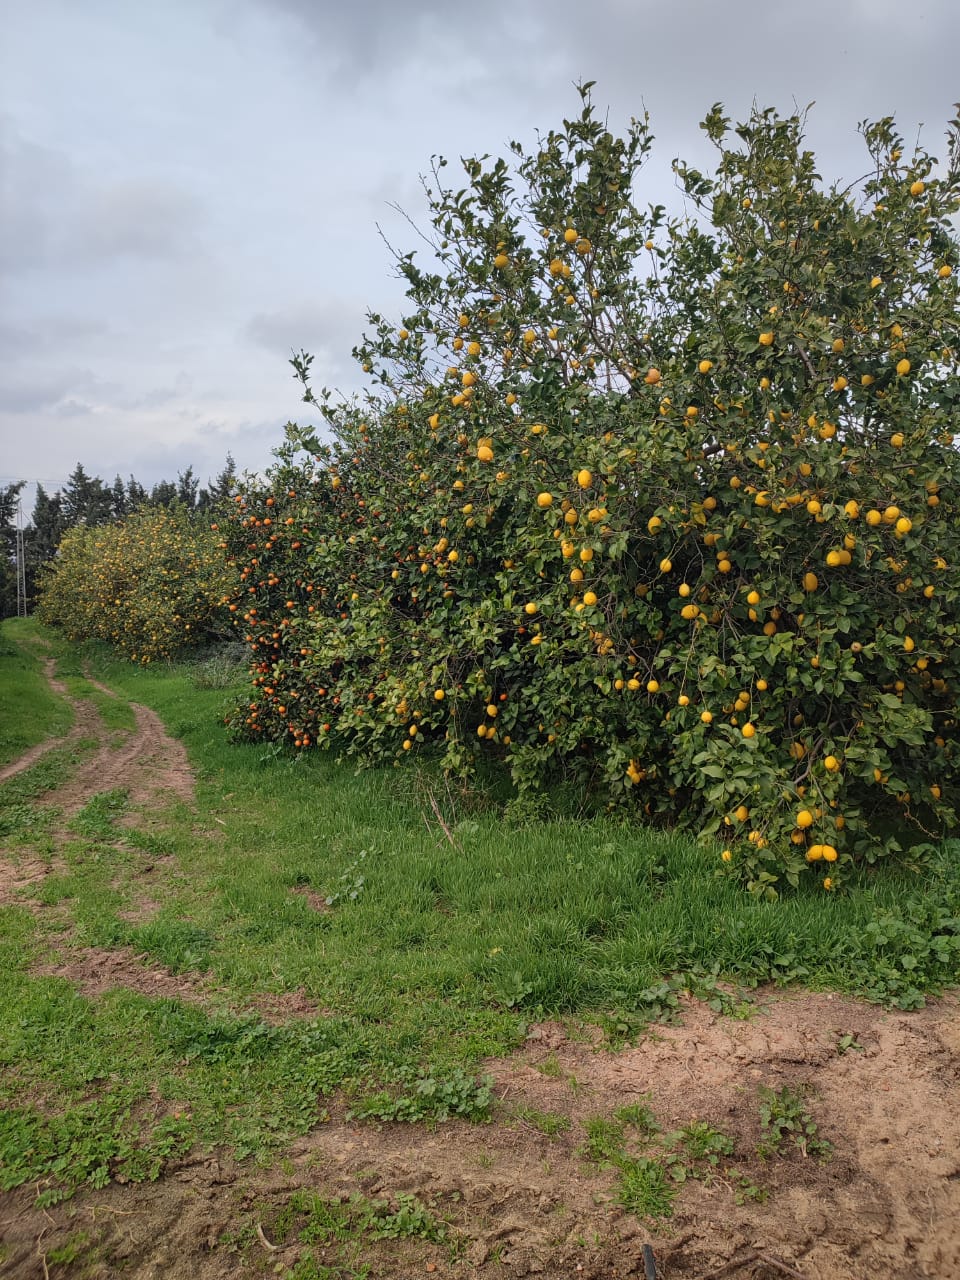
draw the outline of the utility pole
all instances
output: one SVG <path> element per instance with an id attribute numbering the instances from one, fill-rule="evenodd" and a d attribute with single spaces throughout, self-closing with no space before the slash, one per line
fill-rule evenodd
<path id="1" fill-rule="evenodd" d="M 18 496 L 16 523 L 16 553 L 17 617 L 27 617 L 28 607 L 26 587 L 25 552 L 22 503 Z"/>

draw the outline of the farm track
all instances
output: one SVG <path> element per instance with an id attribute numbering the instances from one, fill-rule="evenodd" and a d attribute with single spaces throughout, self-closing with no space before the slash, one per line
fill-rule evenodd
<path id="1" fill-rule="evenodd" d="M 464 1242 L 459 1252 L 421 1240 L 365 1242 L 359 1261 L 389 1280 L 414 1276 L 596 1280 L 643 1275 L 642 1246 L 652 1245 L 661 1280 L 715 1280 L 727 1276 L 768 1280 L 791 1275 L 810 1280 L 960 1280 L 960 1004 L 952 995 L 911 1013 L 892 1012 L 835 995 L 759 992 L 750 1018 L 722 1017 L 694 999 L 685 1000 L 680 1024 L 655 1028 L 635 1046 L 613 1053 L 553 1022 L 532 1026 L 519 1053 L 487 1064 L 500 1102 L 492 1126 L 359 1125 L 348 1121 L 340 1103 L 270 1171 L 213 1151 L 172 1164 L 157 1182 L 84 1190 L 62 1204 L 38 1210 L 32 1185 L 0 1195 L 1 1276 L 27 1280 L 63 1277 L 198 1280 L 289 1274 L 305 1246 L 275 1243 L 276 1220 L 293 1192 L 307 1188 L 327 1197 L 416 1195 L 453 1224 Z M 587 1119 L 645 1102 L 665 1132 L 702 1120 L 734 1139 L 736 1158 L 709 1178 L 691 1179 L 680 1189 L 671 1219 L 643 1223 L 615 1202 L 616 1171 L 589 1163 L 581 1155 Z M 0 774 L 2 782 L 54 747 L 93 737 L 98 746 L 44 803 L 58 810 L 56 839 L 67 839 L 66 822 L 97 792 L 124 787 L 130 794 L 132 821 L 161 820 L 164 804 L 192 802 L 192 778 L 183 745 L 168 736 L 154 713 L 137 706 L 135 731 L 115 742 L 90 704 L 77 700 L 75 727 L 63 738 L 34 749 Z M 224 995 L 205 979 L 173 975 L 127 950 L 68 949 L 43 971 L 68 979 L 93 1001 L 116 987 L 223 1008 Z M 759 1160 L 758 1087 L 808 1089 L 808 1106 L 835 1153 L 823 1163 L 792 1148 L 779 1157 Z M 36 859 L 0 858 L 0 903 L 29 904 L 50 867 Z M 323 1016 L 302 993 L 259 1010 L 272 1021 Z M 149 914 L 162 890 L 154 862 L 143 860 L 140 909 Z M 734 1168 L 767 1194 L 763 1201 L 738 1204 Z M 75 1264 L 55 1260 L 80 1232 L 87 1243 Z M 557 1116 L 569 1126 L 548 1137 L 530 1116 Z M 145 1104 L 144 1120 L 163 1117 L 166 1103 L 158 1097 Z M 350 1275 L 329 1252 L 330 1278 Z"/>

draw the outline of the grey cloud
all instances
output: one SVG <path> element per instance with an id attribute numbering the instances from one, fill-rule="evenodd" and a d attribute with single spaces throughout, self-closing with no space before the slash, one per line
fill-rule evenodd
<path id="1" fill-rule="evenodd" d="M 329 74 L 377 80 L 404 96 L 419 96 L 437 139 L 444 133 L 445 101 L 483 113 L 487 120 L 510 117 L 510 138 L 557 123 L 555 103 L 568 113 L 577 109 L 572 87 L 577 80 L 596 79 L 596 103 L 610 105 L 612 126 L 649 106 L 652 128 L 671 157 L 700 149 L 696 125 L 715 101 L 725 101 L 734 117 L 743 118 L 753 101 L 785 111 L 819 100 L 810 124 L 819 146 L 838 154 L 849 153 L 858 120 L 893 113 L 908 130 L 925 121 L 925 144 L 936 151 L 957 90 L 955 51 L 960 45 L 960 11 L 953 0 L 925 0 L 906 13 L 891 0 L 811 0 L 802 8 L 733 0 L 720 7 L 693 0 L 681 5 L 654 0 L 598 0 L 586 10 L 581 0 L 555 0 L 518 5 L 512 0 L 492 0 L 474 14 L 453 10 L 436 0 L 415 0 L 402 6 L 388 0 L 359 4 L 319 4 L 312 0 L 255 0 L 265 11 L 285 13 L 304 35 L 303 58 Z"/>
<path id="2" fill-rule="evenodd" d="M 196 248 L 196 234 L 200 222 L 198 201 L 169 183 L 154 180 L 117 183 L 91 193 L 72 235 L 70 248 L 76 256 L 104 259 L 124 255 L 148 259 L 171 259 L 189 256 Z"/>
<path id="3" fill-rule="evenodd" d="M 345 370 L 352 366 L 351 350 L 361 337 L 366 324 L 365 312 L 355 299 L 318 303 L 308 302 L 292 303 L 280 310 L 258 313 L 246 324 L 245 335 L 249 340 L 279 356 L 289 358 L 291 351 L 306 349 L 332 369 Z"/>
<path id="4" fill-rule="evenodd" d="M 95 411 L 92 405 L 71 398 L 60 402 L 54 406 L 54 412 L 63 417 L 72 417 L 87 416 Z"/>
<path id="5" fill-rule="evenodd" d="M 49 254 L 55 235 L 50 207 L 51 201 L 69 200 L 74 183 L 72 167 L 61 153 L 25 139 L 8 118 L 0 118 L 0 264 L 0 269 L 7 271 L 32 267 L 42 263 Z"/>
<path id="6" fill-rule="evenodd" d="M 4 354 L 4 358 L 9 360 L 11 356 L 28 352 L 36 347 L 39 340 L 37 333 L 33 330 L 0 320 L 0 349 Z"/>
<path id="7" fill-rule="evenodd" d="M 311 56 L 322 58 L 324 66 L 335 73 L 364 77 L 376 73 L 393 54 L 402 57 L 405 49 L 429 36 L 431 21 L 449 25 L 450 8 L 443 0 L 418 0 L 400 5 L 387 0 L 370 0 L 362 5 L 338 3 L 317 3 L 313 0 L 257 0 L 274 13 L 285 12 L 310 39 Z"/>
<path id="8" fill-rule="evenodd" d="M 0 374 L 0 411 L 16 414 L 29 414 L 53 408 L 65 400 L 80 399 L 84 392 L 88 393 L 99 384 L 90 370 L 61 369 L 50 369 L 25 371 L 9 369 Z"/>
<path id="9" fill-rule="evenodd" d="M 6 119 L 0 125 L 0 267 L 10 273 L 48 267 L 72 270 L 95 269 L 110 261 L 131 257 L 150 261 L 187 258 L 198 251 L 202 214 L 198 199 L 174 182 L 159 178 L 131 178 L 106 183 L 97 176 L 80 172 L 76 164 L 57 150 L 32 143 Z"/>
<path id="10" fill-rule="evenodd" d="M 8 362 L 11 356 L 31 355 L 35 356 L 48 355 L 64 345 L 68 345 L 75 350 L 91 340 L 99 338 L 108 332 L 108 326 L 96 317 L 46 314 L 39 318 L 35 317 L 29 326 L 0 318 L 0 350 Z"/>

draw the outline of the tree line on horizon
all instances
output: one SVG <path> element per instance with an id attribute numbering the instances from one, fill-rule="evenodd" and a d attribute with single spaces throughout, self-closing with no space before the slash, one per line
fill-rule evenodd
<path id="1" fill-rule="evenodd" d="M 34 601 L 38 571 L 53 558 L 65 533 L 78 526 L 91 527 L 112 524 L 145 507 L 180 507 L 198 514 L 211 511 L 234 491 L 237 478 L 235 460 L 228 452 L 222 470 L 204 487 L 190 465 L 174 480 L 161 480 L 148 489 L 132 475 L 125 482 L 118 473 L 112 483 L 89 474 L 79 461 L 63 487 L 50 493 L 38 483 L 32 515 L 23 532 L 27 601 Z M 20 495 L 27 481 L 17 481 L 0 488 L 0 618 L 15 615 L 17 610 L 16 558 L 16 518 Z"/>

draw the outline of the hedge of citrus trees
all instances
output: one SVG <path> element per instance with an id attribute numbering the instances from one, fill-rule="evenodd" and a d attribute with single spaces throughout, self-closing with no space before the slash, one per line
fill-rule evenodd
<path id="1" fill-rule="evenodd" d="M 210 528 L 208 518 L 200 519 L 179 505 L 168 508 L 145 508 L 112 525 L 75 527 L 63 537 L 55 559 L 42 569 L 37 615 L 41 622 L 60 627 L 71 640 L 100 639 L 110 644 L 132 660 L 143 663 L 173 655 L 230 632 L 223 624 L 222 607 L 236 589 L 234 570 L 225 564 L 219 538 Z"/>
<path id="2" fill-rule="evenodd" d="M 898 850 L 903 829 L 936 834 L 953 822 L 960 573 L 957 241 L 951 221 L 960 206 L 960 158 L 954 121 L 946 163 L 905 148 L 890 119 L 862 128 L 870 172 L 853 186 L 825 185 L 803 140 L 803 120 L 759 111 L 735 131 L 715 107 L 702 125 L 717 151 L 712 175 L 675 164 L 690 214 L 678 220 L 638 198 L 651 137 L 643 120 L 617 138 L 597 118 L 584 87 L 582 113 L 512 162 L 467 160 L 462 185 L 447 185 L 440 160 L 429 185 L 433 253 L 422 267 L 412 253 L 398 258 L 410 304 L 400 326 L 376 315 L 356 354 L 372 381 L 369 396 L 344 405 L 309 389 L 309 356 L 293 361 L 334 442 L 293 427 L 269 483 L 243 495 L 224 541 L 246 577 L 237 619 L 255 652 L 254 686 L 235 723 L 250 735 L 380 760 L 403 760 L 433 745 L 448 770 L 467 774 L 484 754 L 502 758 L 521 792 L 567 777 L 657 820 L 694 827 L 712 840 L 719 863 L 767 894 L 812 872 L 831 890 L 853 862 Z"/>

